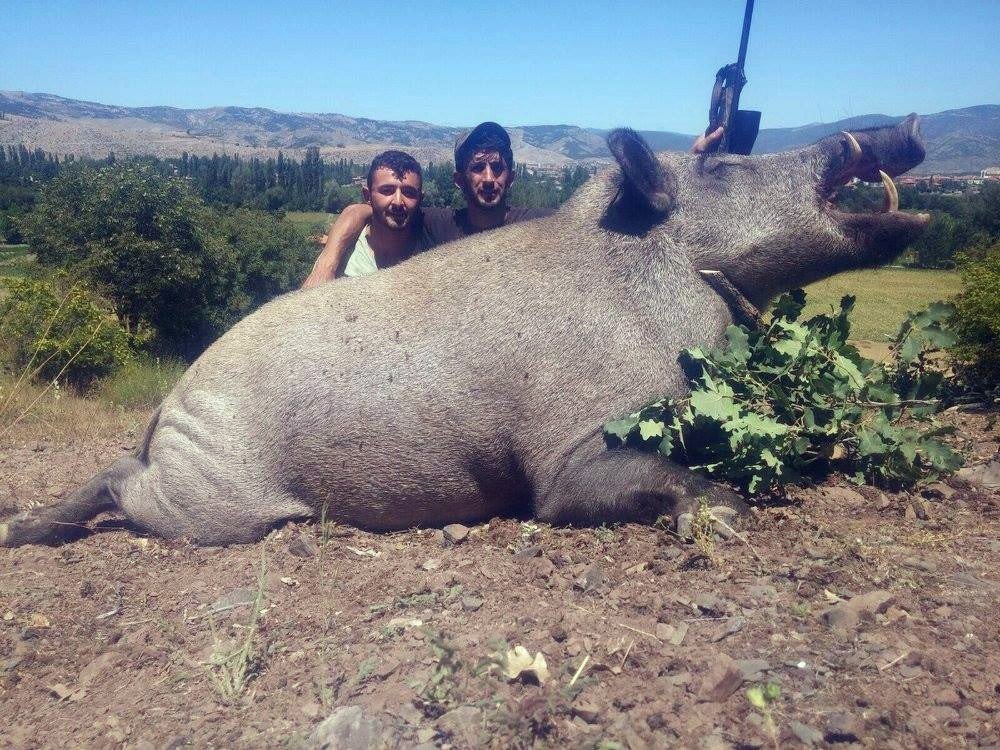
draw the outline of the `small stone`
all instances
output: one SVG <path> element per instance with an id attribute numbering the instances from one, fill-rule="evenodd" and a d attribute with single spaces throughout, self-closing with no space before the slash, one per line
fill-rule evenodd
<path id="1" fill-rule="evenodd" d="M 948 687 L 942 687 L 932 693 L 932 698 L 936 704 L 947 706 L 954 708 L 960 708 L 962 704 L 962 700 L 959 694 L 954 688 Z"/>
<path id="2" fill-rule="evenodd" d="M 726 613 L 728 609 L 727 603 L 722 599 L 710 593 L 699 593 L 692 597 L 692 603 L 697 609 L 706 614 L 713 615 L 721 615 Z"/>
<path id="3" fill-rule="evenodd" d="M 81 687 L 87 687 L 96 679 L 111 668 L 117 662 L 119 657 L 116 653 L 110 652 L 98 656 L 92 660 L 82 668 L 78 677 L 78 681 Z"/>
<path id="4" fill-rule="evenodd" d="M 558 642 L 562 642 L 566 640 L 568 634 L 565 628 L 561 624 L 557 624 L 549 630 L 549 634 L 552 639 Z"/>
<path id="5" fill-rule="evenodd" d="M 654 713 L 647 717 L 646 722 L 649 729 L 655 731 L 667 726 L 667 724 L 662 713 Z"/>
<path id="6" fill-rule="evenodd" d="M 434 543 L 442 547 L 447 545 L 447 543 L 443 531 L 440 529 L 434 529 L 431 533 L 431 537 Z"/>
<path id="7" fill-rule="evenodd" d="M 673 545 L 661 546 L 656 553 L 656 558 L 663 560 L 675 560 L 684 553 L 680 547 Z"/>
<path id="8" fill-rule="evenodd" d="M 720 654 L 715 663 L 704 678 L 698 692 L 698 699 L 704 701 L 721 703 L 730 697 L 743 683 L 743 674 L 738 664 L 725 654 Z"/>
<path id="9" fill-rule="evenodd" d="M 318 548 L 314 539 L 309 535 L 300 532 L 288 545 L 288 552 L 295 557 L 304 558 L 309 558 L 315 556 L 318 552 Z"/>
<path id="10" fill-rule="evenodd" d="M 917 556 L 912 556 L 903 560 L 902 565 L 906 567 L 924 572 L 932 573 L 937 570 L 937 565 L 933 561 Z"/>
<path id="11" fill-rule="evenodd" d="M 552 561 L 546 557 L 538 557 L 530 561 L 529 565 L 534 571 L 536 577 L 546 579 L 550 577 L 556 569 Z"/>
<path id="12" fill-rule="evenodd" d="M 859 741 L 863 730 L 860 722 L 854 715 L 847 713 L 834 713 L 828 719 L 824 735 L 825 739 L 829 742 L 834 743 Z"/>
<path id="13" fill-rule="evenodd" d="M 437 734 L 437 730 L 432 727 L 422 727 L 417 730 L 417 738 L 419 743 L 424 744 L 430 743 Z"/>
<path id="14" fill-rule="evenodd" d="M 312 750 L 366 750 L 378 746 L 381 734 L 381 723 L 377 720 L 366 717 L 360 706 L 345 706 L 337 709 L 314 729 L 308 739 L 307 746 Z"/>
<path id="15" fill-rule="evenodd" d="M 862 619 L 872 620 L 876 614 L 884 614 L 889 607 L 895 603 L 895 596 L 890 592 L 882 590 L 875 590 L 838 603 L 827 609 L 822 615 L 823 620 L 829 627 L 842 630 L 848 630 L 859 625 Z"/>
<path id="16" fill-rule="evenodd" d="M 444 526 L 442 530 L 446 541 L 456 545 L 466 540 L 470 532 L 469 528 L 461 524 L 455 523 Z"/>
<path id="17" fill-rule="evenodd" d="M 759 659 L 750 659 L 746 660 L 739 660 L 736 662 L 742 673 L 745 681 L 752 681 L 760 678 L 763 672 L 770 671 L 771 667 L 767 660 Z"/>
<path id="18" fill-rule="evenodd" d="M 715 632 L 711 638 L 712 642 L 718 642 L 728 637 L 737 633 L 743 629 L 746 623 L 745 618 L 739 616 L 735 616 L 727 619 Z"/>
<path id="19" fill-rule="evenodd" d="M 655 627 L 654 634 L 660 641 L 669 641 L 676 629 L 670 624 L 658 622 Z"/>
<path id="20" fill-rule="evenodd" d="M 991 461 L 960 469 L 957 473 L 958 478 L 971 484 L 994 490 L 1000 489 L 1000 458 L 994 458 Z"/>
<path id="21" fill-rule="evenodd" d="M 911 497 L 910 502 L 917 519 L 924 520 L 930 520 L 931 515 L 929 506 L 927 502 L 917 497 Z"/>
<path id="22" fill-rule="evenodd" d="M 233 609 L 252 605 L 256 601 L 257 593 L 254 589 L 246 587 L 237 589 L 221 597 L 210 605 L 208 609 L 213 613 L 217 613 Z"/>
<path id="23" fill-rule="evenodd" d="M 906 503 L 904 511 L 904 519 L 907 521 L 917 521 L 917 514 L 915 509 L 911 503 Z"/>
<path id="24" fill-rule="evenodd" d="M 574 587 L 581 591 L 586 592 L 591 590 L 598 586 L 603 581 L 604 577 L 601 567 L 597 564 L 593 564 L 583 572 L 583 574 L 574 581 Z"/>
<path id="25" fill-rule="evenodd" d="M 573 714 L 588 724 L 596 724 L 600 722 L 602 712 L 600 707 L 596 702 L 584 700 L 573 705 L 572 710 Z"/>
<path id="26" fill-rule="evenodd" d="M 795 737 L 805 745 L 810 747 L 819 744 L 823 739 L 823 733 L 812 727 L 793 720 L 790 724 L 790 728 Z"/>
<path id="27" fill-rule="evenodd" d="M 943 482 L 934 482 L 923 488 L 922 494 L 926 497 L 939 500 L 949 500 L 957 491 Z"/>
<path id="28" fill-rule="evenodd" d="M 464 596 L 461 600 L 461 605 L 463 610 L 472 612 L 477 611 L 483 606 L 484 600 L 480 598 L 472 596 Z"/>
<path id="29" fill-rule="evenodd" d="M 531 545 L 521 549 L 514 553 L 514 558 L 521 559 L 527 559 L 541 556 L 543 551 L 541 545 Z"/>
<path id="30" fill-rule="evenodd" d="M 674 628 L 674 632 L 670 637 L 669 642 L 675 646 L 680 646 L 683 642 L 689 630 L 689 624 L 685 622 L 681 622 Z"/>
<path id="31" fill-rule="evenodd" d="M 431 558 L 422 563 L 421 568 L 426 571 L 433 571 L 439 569 L 443 562 L 439 559 Z"/>

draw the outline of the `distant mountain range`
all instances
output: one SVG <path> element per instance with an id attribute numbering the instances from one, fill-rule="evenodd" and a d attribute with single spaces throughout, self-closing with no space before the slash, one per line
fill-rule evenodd
<path id="1" fill-rule="evenodd" d="M 56 153 L 100 157 L 112 151 L 119 155 L 153 154 L 159 156 L 223 153 L 274 157 L 279 150 L 293 154 L 316 145 L 327 159 L 347 158 L 362 161 L 393 145 L 408 150 L 421 161 L 450 159 L 455 136 L 461 129 L 416 121 L 383 121 L 337 114 L 283 113 L 263 108 L 223 107 L 203 109 L 182 109 L 170 107 L 124 107 L 69 99 L 49 94 L 0 91 L 0 144 L 23 144 Z M 983 168 L 1000 165 L 1000 105 L 985 105 L 922 115 L 922 127 L 928 150 L 928 157 L 915 173 L 977 172 Z M 522 163 L 549 166 L 606 161 L 610 157 L 604 141 L 608 131 L 571 125 L 509 126 L 516 159 Z M 903 117 L 872 114 L 834 122 L 761 130 L 754 153 L 767 153 L 803 146 L 836 131 L 898 122 Z M 687 150 L 694 135 L 660 131 L 641 131 L 655 150 Z"/>

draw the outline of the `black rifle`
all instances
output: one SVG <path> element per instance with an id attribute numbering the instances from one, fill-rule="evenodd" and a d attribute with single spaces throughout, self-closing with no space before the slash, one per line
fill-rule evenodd
<path id="1" fill-rule="evenodd" d="M 744 68 L 754 0 L 747 0 L 738 58 L 737 62 L 722 67 L 717 73 L 712 95 L 709 113 L 709 125 L 705 135 L 715 131 L 720 126 L 724 127 L 724 134 L 709 151 L 725 152 L 745 155 L 751 152 L 759 130 L 761 111 L 739 110 L 739 100 L 742 89 L 747 80 L 744 74 Z"/>

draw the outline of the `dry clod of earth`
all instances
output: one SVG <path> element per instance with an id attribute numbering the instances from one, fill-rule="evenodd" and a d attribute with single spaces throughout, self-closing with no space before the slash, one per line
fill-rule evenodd
<path id="1" fill-rule="evenodd" d="M 719 654 L 715 659 L 710 669 L 703 679 L 698 692 L 698 699 L 705 701 L 719 703 L 729 698 L 743 683 L 743 673 L 740 667 L 732 658 L 725 654 Z"/>
<path id="2" fill-rule="evenodd" d="M 445 540 L 452 544 L 458 544 L 466 540 L 470 532 L 469 528 L 463 524 L 453 523 L 446 526 L 442 529 Z"/>
<path id="3" fill-rule="evenodd" d="M 889 591 L 877 590 L 853 597 L 849 600 L 839 602 L 825 611 L 822 616 L 825 623 L 832 628 L 849 629 L 857 626 L 862 619 L 874 619 L 875 614 L 883 614 L 896 601 L 896 597 Z"/>

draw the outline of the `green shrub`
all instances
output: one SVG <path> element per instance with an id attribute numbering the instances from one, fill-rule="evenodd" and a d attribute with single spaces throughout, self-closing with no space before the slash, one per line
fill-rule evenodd
<path id="1" fill-rule="evenodd" d="M 89 282 L 111 301 L 124 329 L 133 332 L 149 326 L 155 333 L 157 348 L 193 358 L 240 318 L 275 295 L 295 288 L 307 274 L 316 250 L 289 225 L 275 217 L 243 209 L 214 211 L 192 193 L 183 179 L 162 176 L 148 164 L 116 164 L 97 169 L 86 166 L 68 168 L 41 189 L 36 205 L 22 223 L 26 240 L 42 265 L 65 269 Z"/>
<path id="2" fill-rule="evenodd" d="M 680 357 L 692 391 L 685 399 L 662 398 L 623 418 L 603 426 L 608 447 L 628 446 L 652 452 L 745 487 L 750 492 L 768 492 L 836 468 L 855 480 L 890 485 L 905 485 L 953 471 L 961 465 L 960 458 L 937 437 L 947 431 L 932 424 L 930 429 L 918 429 L 916 420 L 927 420 L 940 405 L 936 400 L 944 375 L 932 367 L 928 353 L 954 341 L 941 327 L 952 311 L 941 303 L 908 318 L 899 331 L 890 364 L 877 364 L 863 357 L 848 341 L 853 297 L 845 297 L 835 315 L 818 315 L 799 323 L 806 293 L 798 290 L 778 300 L 770 325 L 758 331 L 730 325 L 725 349 L 689 348 Z"/>
<path id="3" fill-rule="evenodd" d="M 972 382 L 991 388 L 1000 385 L 1000 243 L 981 251 L 978 258 L 966 257 L 960 265 L 964 288 L 954 300 L 955 310 L 952 326 L 958 340 L 953 351 L 959 359 L 966 363 L 967 374 Z"/>
<path id="4" fill-rule="evenodd" d="M 158 405 L 185 372 L 186 364 L 181 360 L 168 357 L 162 358 L 141 354 L 95 385 L 95 395 L 102 400 L 116 406 L 132 409 L 150 409 Z"/>
<path id="5" fill-rule="evenodd" d="M 48 280 L 11 279 L 6 282 L 7 294 L 0 302 L 0 360 L 17 375 L 26 374 L 33 379 L 52 380 L 61 379 L 81 388 L 131 361 L 134 347 L 140 342 L 121 327 L 108 302 L 87 290 L 80 284 L 68 285 L 62 279 Z"/>

